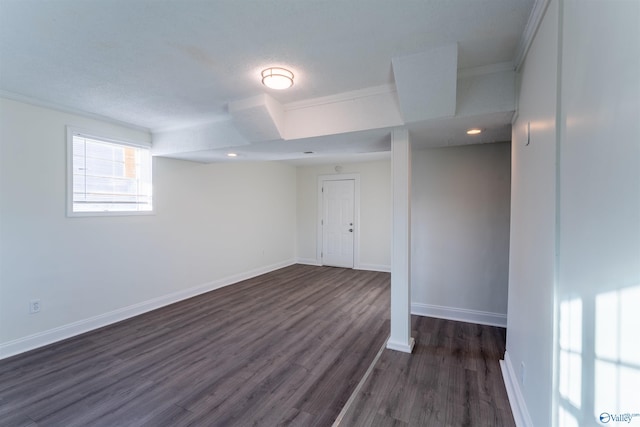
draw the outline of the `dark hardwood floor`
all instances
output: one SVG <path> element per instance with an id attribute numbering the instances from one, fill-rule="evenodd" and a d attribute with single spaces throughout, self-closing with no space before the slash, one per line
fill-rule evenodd
<path id="1" fill-rule="evenodd" d="M 322 426 L 331 426 L 369 368 L 389 334 L 389 274 L 364 271 L 296 265 L 227 287 L 52 345 L 0 361 L 0 426 Z M 492 426 L 513 425 L 497 362 L 504 353 L 504 329 L 426 318 L 413 318 L 418 343 L 413 356 L 385 350 L 339 425 Z"/>
<path id="2" fill-rule="evenodd" d="M 0 361 L 0 425 L 5 426 L 224 426 L 277 425 L 330 426 L 388 336 L 389 274 L 385 273 L 295 265 L 187 300 L 50 346 Z"/>
<path id="3" fill-rule="evenodd" d="M 500 328 L 426 317 L 412 316 L 412 336 L 416 338 L 416 345 L 411 355 L 385 349 L 341 419 L 340 426 L 397 426 L 454 427 L 473 426 L 484 427 L 515 426 L 498 363 L 505 351 L 505 328 Z"/>

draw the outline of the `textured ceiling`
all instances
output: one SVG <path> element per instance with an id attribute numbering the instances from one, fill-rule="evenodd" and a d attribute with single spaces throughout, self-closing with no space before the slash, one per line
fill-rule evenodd
<path id="1" fill-rule="evenodd" d="M 381 85 L 394 84 L 391 58 L 423 51 L 432 46 L 453 43 L 458 45 L 458 68 L 465 69 L 512 61 L 535 0 L 369 0 L 365 1 L 259 0 L 198 1 L 190 0 L 108 0 L 92 1 L 70 0 L 0 0 L 0 90 L 68 108 L 108 117 L 155 131 L 190 126 L 227 117 L 227 103 L 267 92 L 280 103 L 285 104 Z M 285 93 L 265 89 L 259 82 L 259 70 L 270 65 L 287 66 L 297 75 L 294 87 Z"/>

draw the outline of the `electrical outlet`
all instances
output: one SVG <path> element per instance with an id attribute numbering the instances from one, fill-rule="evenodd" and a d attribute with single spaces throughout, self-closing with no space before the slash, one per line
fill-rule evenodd
<path id="1" fill-rule="evenodd" d="M 29 302 L 29 312 L 30 314 L 34 314 L 40 312 L 41 308 L 41 303 L 39 299 L 34 299 Z"/>
<path id="2" fill-rule="evenodd" d="M 521 369 L 520 376 L 520 380 L 523 386 L 525 383 L 525 363 L 523 362 L 521 362 Z"/>

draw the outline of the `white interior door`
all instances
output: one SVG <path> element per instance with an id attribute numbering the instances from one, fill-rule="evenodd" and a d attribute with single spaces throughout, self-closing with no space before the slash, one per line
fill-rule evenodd
<path id="1" fill-rule="evenodd" d="M 322 261 L 323 265 L 352 268 L 354 267 L 354 206 L 355 180 L 349 179 L 347 180 L 337 180 L 325 181 L 323 187 L 322 250 Z"/>

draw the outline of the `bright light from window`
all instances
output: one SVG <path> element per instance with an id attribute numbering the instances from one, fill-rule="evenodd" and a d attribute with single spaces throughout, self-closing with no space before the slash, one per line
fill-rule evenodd
<path id="1" fill-rule="evenodd" d="M 640 286 L 634 286 L 597 295 L 595 299 L 596 316 L 595 321 L 595 354 L 594 415 L 599 416 L 602 412 L 613 413 L 623 413 L 631 411 L 639 413 L 637 397 L 640 386 L 640 344 L 637 337 L 640 329 L 640 314 L 637 307 L 640 302 Z"/>
<path id="2" fill-rule="evenodd" d="M 622 362 L 634 365 L 640 367 L 640 332 L 640 315 L 639 311 L 640 307 L 640 286 L 636 286 L 620 290 L 620 358 Z"/>
<path id="3" fill-rule="evenodd" d="M 559 427 L 579 427 L 578 421 L 576 420 L 577 419 L 562 407 L 560 407 L 559 410 Z"/>
<path id="4" fill-rule="evenodd" d="M 70 131 L 70 169 L 69 173 L 70 187 L 70 215 L 79 214 L 139 213 L 152 211 L 152 160 L 149 148 L 122 143 Z"/>
<path id="5" fill-rule="evenodd" d="M 565 301 L 560 304 L 560 328 L 559 345 L 560 349 L 559 360 L 559 391 L 561 396 L 568 400 L 571 405 L 578 409 L 581 409 L 582 398 L 582 301 L 579 299 L 574 299 Z"/>

